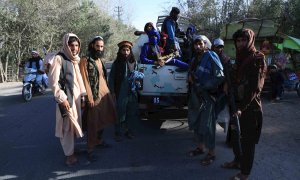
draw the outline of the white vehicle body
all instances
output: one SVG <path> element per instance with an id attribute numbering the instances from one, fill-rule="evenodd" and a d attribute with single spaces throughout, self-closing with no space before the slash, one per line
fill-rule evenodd
<path id="1" fill-rule="evenodd" d="M 157 66 L 150 64 L 139 64 L 140 71 L 144 72 L 145 78 L 143 79 L 142 86 L 141 90 L 139 90 L 139 104 L 140 110 L 144 110 L 146 112 L 153 112 L 157 111 L 161 109 L 181 109 L 187 105 L 187 93 L 188 89 L 187 76 L 187 71 L 182 72 L 178 71 L 176 66 L 166 65 L 162 67 L 157 68 Z"/>

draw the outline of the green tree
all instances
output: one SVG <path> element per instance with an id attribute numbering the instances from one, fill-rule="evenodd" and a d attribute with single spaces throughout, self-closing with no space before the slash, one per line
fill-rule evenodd
<path id="1" fill-rule="evenodd" d="M 289 0 L 285 1 L 281 0 L 216 0 L 212 1 L 208 0 L 187 0 L 189 1 L 178 0 L 178 4 L 182 7 L 186 7 L 184 14 L 191 19 L 191 22 L 196 25 L 200 31 L 199 33 L 206 35 L 209 37 L 216 37 L 219 35 L 221 27 L 225 24 L 230 22 L 242 20 L 246 18 L 256 18 L 271 19 L 276 21 L 282 27 L 281 31 L 288 34 L 298 36 L 300 35 L 300 24 L 299 26 L 300 18 L 300 0 Z"/>
<path id="2" fill-rule="evenodd" d="M 107 51 L 107 59 L 113 60 L 116 54 L 117 48 L 117 43 L 122 40 L 127 40 L 134 41 L 136 37 L 133 34 L 135 29 L 119 22 L 102 10 L 97 7 L 93 1 L 89 0 L 8 0 L 2 0 L 0 3 L 0 58 L 0 82 L 6 81 L 7 77 L 8 67 L 10 67 L 15 75 L 17 80 L 19 72 L 19 65 L 23 61 L 27 59 L 32 49 L 37 50 L 41 53 L 44 46 L 48 52 L 53 51 L 58 51 L 62 44 L 62 36 L 68 32 L 72 32 L 78 35 L 82 42 L 82 54 L 86 54 L 87 45 L 91 38 L 97 35 L 103 36 L 106 42 Z"/>
<path id="3" fill-rule="evenodd" d="M 289 0 L 284 4 L 283 21 L 283 28 L 282 30 L 288 34 L 299 38 L 300 36 L 300 23 L 299 25 L 300 19 L 300 10 L 299 12 L 300 6 L 300 0 Z"/>

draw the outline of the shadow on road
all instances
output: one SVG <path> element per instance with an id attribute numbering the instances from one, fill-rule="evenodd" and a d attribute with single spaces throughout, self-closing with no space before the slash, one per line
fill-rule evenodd
<path id="1" fill-rule="evenodd" d="M 18 94 L 18 95 L 0 96 L 0 107 L 3 108 L 7 106 L 10 106 L 22 103 L 30 103 L 34 101 L 35 101 L 35 99 L 42 97 L 40 96 L 44 96 L 50 93 L 48 93 L 47 91 L 47 93 L 43 95 L 41 94 L 42 95 L 37 95 L 33 96 L 32 100 L 28 102 L 25 102 L 23 98 L 22 99 L 22 95 Z"/>
<path id="2" fill-rule="evenodd" d="M 0 96 L 0 104 L 2 109 L 3 107 L 12 105 L 22 103 L 25 101 L 23 100 L 21 95 L 12 95 L 8 96 Z"/>

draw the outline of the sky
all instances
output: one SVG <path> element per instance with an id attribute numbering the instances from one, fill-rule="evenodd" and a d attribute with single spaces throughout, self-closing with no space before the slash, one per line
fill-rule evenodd
<path id="1" fill-rule="evenodd" d="M 156 25 L 157 17 L 160 15 L 168 15 L 170 11 L 173 6 L 178 6 L 177 2 L 179 1 L 177 0 L 93 0 L 98 4 L 99 4 L 102 9 L 104 9 L 110 13 L 115 17 L 117 17 L 117 8 L 118 6 L 122 8 L 122 21 L 129 24 L 134 26 L 135 27 L 139 30 L 143 30 L 144 29 L 144 25 L 148 22 L 152 22 Z"/>
<path id="2" fill-rule="evenodd" d="M 132 5 L 133 9 L 134 9 L 132 13 L 132 25 L 136 27 L 139 31 L 144 29 L 144 25 L 148 22 L 152 22 L 156 25 L 157 17 L 160 15 L 168 15 L 170 10 L 172 6 L 177 6 L 176 2 L 178 1 L 176 0 L 128 0 Z"/>

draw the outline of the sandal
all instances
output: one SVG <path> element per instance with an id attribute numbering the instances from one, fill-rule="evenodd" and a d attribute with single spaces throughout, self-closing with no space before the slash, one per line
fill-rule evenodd
<path id="1" fill-rule="evenodd" d="M 125 135 L 125 137 L 129 139 L 133 139 L 135 137 L 130 131 L 126 131 L 124 135 Z"/>
<path id="2" fill-rule="evenodd" d="M 201 148 L 197 147 L 197 148 L 191 151 L 189 151 L 189 156 L 193 157 L 196 156 L 206 153 L 205 152 L 203 149 L 204 148 Z"/>
<path id="3" fill-rule="evenodd" d="M 121 142 L 123 140 L 121 134 L 119 133 L 115 133 L 115 137 L 114 138 L 116 142 Z"/>
<path id="4" fill-rule="evenodd" d="M 226 162 L 220 166 L 223 168 L 230 169 L 240 169 L 240 164 L 237 162 L 233 160 L 234 161 L 228 162 Z"/>
<path id="5" fill-rule="evenodd" d="M 93 162 L 97 161 L 97 156 L 93 153 L 95 152 L 88 152 L 87 155 L 87 159 L 89 162 Z"/>
<path id="6" fill-rule="evenodd" d="M 65 163 L 68 167 L 71 167 L 75 165 L 78 161 L 78 160 L 75 155 L 70 155 L 72 156 L 67 156 Z"/>
<path id="7" fill-rule="evenodd" d="M 109 148 L 112 146 L 104 141 L 101 143 L 96 145 L 96 147 L 101 148 Z"/>
<path id="8" fill-rule="evenodd" d="M 230 179 L 232 180 L 248 180 L 248 175 L 245 175 L 241 173 L 239 173 L 237 174 Z"/>
<path id="9" fill-rule="evenodd" d="M 216 157 L 215 155 L 212 155 L 208 153 L 205 158 L 201 160 L 201 165 L 205 166 L 209 165 L 214 162 L 214 161 Z"/>

